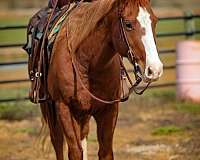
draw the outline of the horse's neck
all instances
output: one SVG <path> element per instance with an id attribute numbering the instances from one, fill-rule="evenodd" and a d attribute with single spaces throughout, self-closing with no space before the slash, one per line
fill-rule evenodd
<path id="1" fill-rule="evenodd" d="M 95 43 L 94 47 L 95 46 L 96 51 L 92 53 L 93 55 L 92 66 L 94 70 L 100 70 L 107 69 L 107 67 L 111 66 L 113 59 L 113 58 L 116 54 L 116 53 L 113 47 L 111 39 L 111 34 L 109 30 L 108 29 L 105 24 L 102 24 L 97 30 L 93 37 L 93 42 Z M 91 40 L 92 42 L 92 39 Z"/>
<path id="2" fill-rule="evenodd" d="M 89 37 L 85 39 L 85 40 L 82 44 L 78 50 L 78 55 L 76 56 L 80 59 L 79 60 L 80 65 L 86 67 L 88 70 L 90 66 L 90 70 L 92 71 L 96 71 L 106 69 L 111 66 L 112 62 L 113 62 L 113 58 L 116 54 L 116 52 L 114 50 L 111 39 L 111 34 L 108 28 L 105 24 L 106 23 L 101 23 L 90 35 Z"/>

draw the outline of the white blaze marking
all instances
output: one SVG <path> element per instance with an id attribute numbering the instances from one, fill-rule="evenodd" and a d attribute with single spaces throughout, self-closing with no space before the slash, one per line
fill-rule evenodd
<path id="1" fill-rule="evenodd" d="M 146 9 L 146 8 L 139 7 L 139 12 L 137 18 L 141 26 L 141 27 L 145 29 L 145 35 L 143 35 L 141 40 L 142 40 L 145 49 L 146 55 L 146 67 L 150 67 L 155 74 L 150 78 L 154 79 L 158 78 L 161 76 L 163 68 L 163 64 L 161 62 L 159 58 L 158 53 L 155 42 L 152 30 L 150 15 Z"/>
<path id="2" fill-rule="evenodd" d="M 87 138 L 84 138 L 81 142 L 82 147 L 83 151 L 83 160 L 88 160 L 87 153 Z"/>

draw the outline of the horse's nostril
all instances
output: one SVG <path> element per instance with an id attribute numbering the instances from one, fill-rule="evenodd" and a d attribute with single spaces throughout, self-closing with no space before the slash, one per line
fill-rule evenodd
<path id="1" fill-rule="evenodd" d="M 148 67 L 148 76 L 150 76 L 154 73 L 153 72 L 151 68 L 152 67 Z"/>
<path id="2" fill-rule="evenodd" d="M 162 74 L 162 72 L 163 72 L 161 67 L 160 66 L 150 65 L 152 66 L 148 65 L 150 66 L 146 66 L 145 71 L 145 78 L 150 81 L 155 81 L 159 79 Z"/>

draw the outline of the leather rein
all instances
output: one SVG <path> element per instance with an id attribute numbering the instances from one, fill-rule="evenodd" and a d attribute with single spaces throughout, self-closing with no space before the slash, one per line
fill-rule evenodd
<path id="1" fill-rule="evenodd" d="M 125 41 L 125 43 L 128 49 L 127 54 L 128 60 L 129 60 L 132 65 L 133 63 L 134 68 L 133 70 L 135 77 L 136 82 L 134 84 L 132 81 L 126 69 L 124 63 L 123 65 L 123 60 L 121 56 L 122 55 L 119 55 L 120 59 L 120 63 L 122 68 L 124 71 L 129 82 L 131 86 L 131 88 L 129 88 L 129 95 L 133 92 L 134 92 L 139 95 L 142 95 L 147 88 L 148 88 L 151 83 L 152 82 L 147 83 L 147 85 L 141 90 L 139 90 L 137 89 L 139 84 L 142 82 L 142 72 L 140 67 L 136 60 L 136 57 L 134 52 L 129 43 L 127 35 L 124 28 L 123 17 L 121 16 L 119 16 L 120 24 L 120 28 L 121 34 Z M 81 85 L 90 96 L 94 99 L 102 103 L 107 104 L 113 104 L 118 102 L 122 102 L 125 101 L 120 99 L 120 98 L 113 100 L 105 100 L 100 98 L 96 96 L 92 93 L 89 90 L 84 84 L 81 78 L 79 69 L 77 67 L 75 63 L 75 59 L 74 55 L 71 55 L 72 66 L 73 66 L 75 73 L 79 79 Z"/>

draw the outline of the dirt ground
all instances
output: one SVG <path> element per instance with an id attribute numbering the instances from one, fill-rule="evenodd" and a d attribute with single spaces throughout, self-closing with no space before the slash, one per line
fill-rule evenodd
<path id="1" fill-rule="evenodd" d="M 128 103 L 121 104 L 120 108 L 120 112 L 114 138 L 114 150 L 115 160 L 200 160 L 200 114 L 195 112 L 189 112 L 181 110 L 177 110 L 177 107 L 169 102 L 162 101 L 158 101 L 154 99 L 148 99 L 145 103 L 145 98 L 131 98 Z M 39 117 L 21 121 L 0 121 L 0 160 L 51 160 L 55 160 L 54 153 L 49 143 L 46 143 L 46 148 L 44 152 L 42 150 L 41 142 L 38 137 L 41 125 Z M 88 140 L 88 148 L 89 160 L 98 160 L 97 156 L 98 146 L 96 140 L 96 127 L 93 119 L 91 122 L 90 134 Z M 178 126 L 180 129 L 172 130 L 174 129 L 169 130 L 165 133 L 166 128 L 163 126 L 170 126 Z M 163 127 L 164 131 L 158 129 L 159 127 Z"/>

